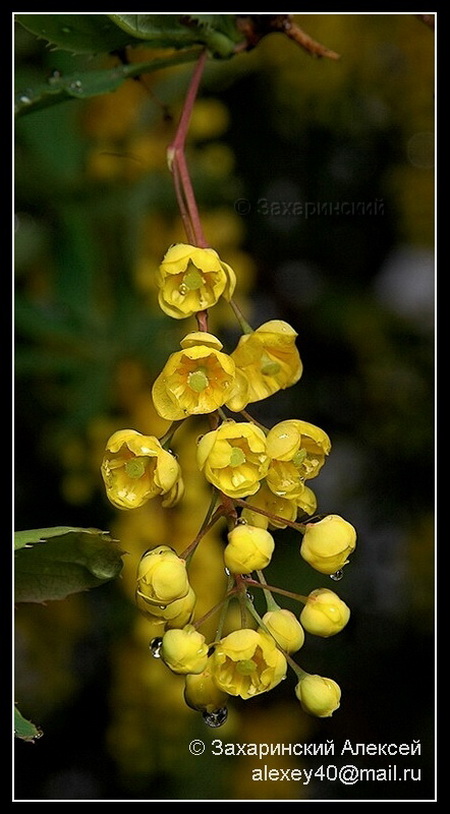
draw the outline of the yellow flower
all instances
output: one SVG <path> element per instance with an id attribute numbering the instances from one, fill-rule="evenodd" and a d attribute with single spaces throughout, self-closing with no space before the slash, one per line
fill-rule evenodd
<path id="1" fill-rule="evenodd" d="M 166 314 L 176 319 L 183 319 L 215 305 L 221 296 L 228 300 L 232 297 L 236 283 L 235 274 L 231 267 L 222 261 L 216 251 L 211 248 L 200 248 L 185 244 L 175 244 L 168 249 L 159 268 L 157 279 L 159 290 L 158 300 L 161 308 Z"/>
<path id="2" fill-rule="evenodd" d="M 109 438 L 101 468 L 107 496 L 113 505 L 121 509 L 130 509 L 142 506 L 146 501 L 158 495 L 165 495 L 178 488 L 181 478 L 181 468 L 172 454 L 163 449 L 158 439 L 153 436 L 145 436 L 134 430 L 127 429 L 118 431 Z"/>
<path id="3" fill-rule="evenodd" d="M 185 337 L 181 343 L 182 350 L 171 354 L 162 371 L 155 381 L 152 388 L 152 396 L 155 409 L 161 417 L 171 421 L 181 420 L 188 415 L 203 414 L 213 412 L 224 404 L 227 399 L 235 380 L 235 366 L 231 357 L 222 352 L 222 343 L 214 336 L 206 332 L 193 332 Z"/>
<path id="4" fill-rule="evenodd" d="M 234 696 L 239 696 L 244 699 L 248 699 L 274 688 L 285 678 L 287 667 L 286 659 L 277 647 L 273 638 L 267 634 L 251 629 L 241 629 L 232 632 L 218 643 L 212 656 L 212 668 L 215 682 L 222 691 Z"/>
<path id="5" fill-rule="evenodd" d="M 241 518 L 245 520 L 250 524 L 262 528 L 286 528 L 287 524 L 284 520 L 295 522 L 297 515 L 298 507 L 296 501 L 278 496 L 272 492 L 264 481 L 263 481 L 258 492 L 247 501 L 253 507 L 260 509 L 280 519 L 275 520 L 249 508 L 243 508 L 241 514 Z"/>
<path id="6" fill-rule="evenodd" d="M 262 528 L 246 524 L 237 524 L 228 535 L 228 543 L 224 551 L 224 559 L 225 565 L 231 573 L 245 574 L 257 570 L 264 569 L 270 562 L 275 545 L 275 541 L 270 533 Z"/>
<path id="7" fill-rule="evenodd" d="M 304 481 L 316 477 L 319 473 L 331 448 L 331 443 L 327 434 L 318 427 L 302 420 L 291 419 L 280 422 L 271 429 L 267 436 L 267 449 L 271 462 L 267 476 L 267 483 L 273 492 L 278 495 L 301 501 L 305 488 Z"/>
<path id="8" fill-rule="evenodd" d="M 335 592 L 325 588 L 313 590 L 308 596 L 308 600 L 300 615 L 300 621 L 304 627 L 309 633 L 323 637 L 328 637 L 340 632 L 346 625 L 350 617 L 350 610 L 344 601 L 339 598 Z"/>
<path id="9" fill-rule="evenodd" d="M 266 453 L 266 441 L 263 431 L 251 423 L 243 422 L 225 421 L 218 428 L 206 434 L 200 439 L 197 449 L 197 461 L 200 470 L 204 472 L 206 479 L 222 492 L 230 497 L 241 498 L 256 493 L 259 487 L 259 482 L 265 477 L 270 460 Z"/>
<path id="10" fill-rule="evenodd" d="M 236 368 L 243 372 L 248 382 L 248 390 L 247 403 L 262 400 L 276 392 L 294 384 L 301 378 L 303 367 L 295 342 L 297 334 L 289 324 L 280 320 L 271 320 L 258 327 L 255 331 L 241 336 L 237 346 L 231 355 L 236 364 Z"/>
<path id="11" fill-rule="evenodd" d="M 341 691 L 338 685 L 334 680 L 317 675 L 306 674 L 297 684 L 295 690 L 296 695 L 304 711 L 316 717 L 329 717 L 340 707 Z"/>
<path id="12" fill-rule="evenodd" d="M 332 574 L 343 568 L 348 562 L 348 557 L 354 550 L 356 546 L 356 532 L 353 526 L 341 517 L 337 515 L 328 515 L 319 522 L 307 523 L 300 550 L 301 556 L 316 570 L 325 574 Z"/>
<path id="13" fill-rule="evenodd" d="M 192 619 L 196 603 L 196 596 L 194 591 L 190 585 L 187 594 L 183 597 L 172 601 L 165 605 L 160 605 L 153 603 L 150 604 L 146 596 L 140 593 L 136 592 L 136 603 L 138 608 L 148 620 L 161 627 L 161 630 L 175 628 L 181 628 L 190 623 Z"/>
<path id="14" fill-rule="evenodd" d="M 287 609 L 280 608 L 275 610 L 267 611 L 262 618 L 263 623 L 275 640 L 281 649 L 288 653 L 295 653 L 303 646 L 305 638 L 303 629 L 293 612 Z"/>
<path id="15" fill-rule="evenodd" d="M 209 664 L 201 674 L 188 674 L 185 679 L 184 698 L 186 703 L 190 708 L 211 713 L 223 708 L 226 704 L 227 698 L 227 694 L 218 687 L 211 672 Z"/>
<path id="16" fill-rule="evenodd" d="M 149 607 L 151 613 L 153 606 L 163 606 L 187 596 L 190 587 L 187 574 L 185 561 L 178 556 L 175 551 L 168 546 L 162 545 L 150 550 L 142 556 L 138 566 L 136 595 L 140 602 Z"/>
<path id="17" fill-rule="evenodd" d="M 202 673 L 206 667 L 208 659 L 208 646 L 203 635 L 196 630 L 192 625 L 188 625 L 181 629 L 172 629 L 167 631 L 163 636 L 160 654 L 165 664 L 174 672 L 179 674 L 198 673 Z"/>

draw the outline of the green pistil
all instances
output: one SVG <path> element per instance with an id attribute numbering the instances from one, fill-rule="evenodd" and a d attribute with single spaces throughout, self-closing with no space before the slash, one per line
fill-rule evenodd
<path id="1" fill-rule="evenodd" d="M 209 381 L 207 377 L 204 369 L 199 368 L 189 374 L 188 379 L 188 384 L 191 390 L 197 393 L 203 392 L 209 385 Z"/>
<path id="2" fill-rule="evenodd" d="M 303 463 L 307 456 L 307 451 L 304 449 L 300 449 L 294 456 L 292 459 L 292 463 L 293 463 L 295 467 L 300 467 Z"/>
<path id="3" fill-rule="evenodd" d="M 236 467 L 241 465 L 246 462 L 246 458 L 245 454 L 242 449 L 238 447 L 234 447 L 231 452 L 229 464 L 232 467 Z"/>
<path id="4" fill-rule="evenodd" d="M 279 363 L 270 359 L 270 357 L 263 353 L 261 360 L 260 370 L 263 375 L 271 376 L 275 376 L 280 372 L 281 368 Z"/>
<path id="5" fill-rule="evenodd" d="M 246 676 L 251 675 L 257 668 L 257 664 L 253 660 L 250 659 L 246 660 L 242 660 L 236 663 L 236 669 L 241 675 Z"/>
<path id="6" fill-rule="evenodd" d="M 183 283 L 188 289 L 192 291 L 197 290 L 203 286 L 204 282 L 203 277 L 198 269 L 190 262 L 188 269 L 185 273 L 183 277 Z"/>
<path id="7" fill-rule="evenodd" d="M 145 472 L 146 466 L 148 462 L 148 459 L 144 457 L 136 457 L 126 462 L 125 467 L 126 472 L 128 476 L 133 479 L 139 479 Z"/>

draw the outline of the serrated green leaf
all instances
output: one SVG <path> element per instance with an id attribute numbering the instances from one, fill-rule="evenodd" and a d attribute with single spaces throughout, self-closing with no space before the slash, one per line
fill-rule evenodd
<path id="1" fill-rule="evenodd" d="M 121 49 L 133 43 L 133 37 L 115 25 L 108 15 L 104 14 L 16 14 L 14 19 L 27 30 L 61 49 L 77 54 L 87 53 L 92 54 L 107 53 Z"/>
<path id="2" fill-rule="evenodd" d="M 127 65 L 119 65 L 111 69 L 99 69 L 83 72 L 77 72 L 66 76 L 58 74 L 50 76 L 47 81 L 35 86 L 21 89 L 15 94 L 15 118 L 65 101 L 77 99 L 86 99 L 113 92 L 127 79 L 193 61 L 198 57 L 198 50 L 190 50 L 185 52 L 144 62 Z"/>
<path id="3" fill-rule="evenodd" d="M 41 737 L 43 733 L 41 729 L 35 726 L 32 722 L 24 718 L 16 706 L 14 707 L 14 731 L 15 737 L 31 742 Z"/>
<path id="4" fill-rule="evenodd" d="M 162 48 L 166 47 L 177 48 L 185 48 L 195 44 L 205 45 L 215 57 L 226 58 L 232 56 L 235 51 L 236 44 L 243 38 L 236 25 L 236 17 L 232 15 L 195 15 L 187 14 L 183 15 L 119 14 L 112 14 L 108 16 L 127 34 L 135 38 L 144 40 L 153 47 Z"/>
<path id="5" fill-rule="evenodd" d="M 54 528 L 17 532 L 15 544 L 15 602 L 44 602 L 52 600 L 63 599 L 70 594 L 90 589 L 117 577 L 122 570 L 122 552 L 115 541 L 105 532 L 95 529 L 81 529 L 70 527 L 54 527 Z"/>

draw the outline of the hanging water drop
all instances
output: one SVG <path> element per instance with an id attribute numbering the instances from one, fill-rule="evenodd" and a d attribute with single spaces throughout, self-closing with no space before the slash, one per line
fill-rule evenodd
<path id="1" fill-rule="evenodd" d="M 157 637 L 152 639 L 149 645 L 149 648 L 153 657 L 158 659 L 161 658 L 162 637 Z"/>
<path id="2" fill-rule="evenodd" d="M 83 88 L 82 83 L 80 80 L 76 80 L 72 82 L 71 82 L 69 86 L 70 91 L 77 93 L 81 93 L 83 92 Z"/>
<path id="3" fill-rule="evenodd" d="M 246 597 L 252 604 L 254 600 L 254 596 L 251 593 L 247 591 L 246 593 Z"/>
<path id="4" fill-rule="evenodd" d="M 339 581 L 342 579 L 343 575 L 343 570 L 339 570 L 334 573 L 330 575 L 330 578 L 335 581 Z"/>
<path id="5" fill-rule="evenodd" d="M 209 727 L 213 728 L 217 728 L 221 726 L 226 722 L 228 715 L 228 711 L 226 707 L 217 709 L 212 712 L 203 711 L 202 716 L 204 721 Z"/>

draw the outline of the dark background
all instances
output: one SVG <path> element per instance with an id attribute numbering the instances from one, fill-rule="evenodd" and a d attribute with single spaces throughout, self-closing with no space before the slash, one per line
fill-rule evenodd
<path id="1" fill-rule="evenodd" d="M 268 37 L 251 53 L 207 68 L 190 134 L 188 159 L 206 233 L 238 275 L 237 298 L 252 325 L 278 317 L 296 328 L 305 374 L 296 386 L 252 407 L 252 415 L 269 425 L 293 415 L 325 428 L 333 443 L 331 456 L 314 486 L 322 513 L 340 513 L 358 528 L 358 548 L 336 589 L 353 610 L 348 628 L 332 640 L 308 640 L 304 669 L 335 678 L 342 688 L 342 706 L 329 720 L 308 719 L 293 696 L 292 679 L 264 698 L 235 703 L 226 728 L 210 731 L 178 701 L 178 684 L 172 706 L 163 687 L 166 673 L 147 679 L 148 655 L 134 636 L 136 616 L 127 579 L 48 606 L 19 606 L 16 610 L 16 698 L 23 713 L 44 729 L 37 744 L 15 743 L 15 799 L 174 800 L 242 799 L 423 800 L 434 797 L 434 59 L 433 31 L 413 15 L 323 15 L 298 17 L 307 32 L 342 55 L 339 61 L 315 60 L 277 33 Z M 57 525 L 121 529 L 139 538 L 138 521 L 118 520 L 103 495 L 99 466 L 108 434 L 132 421 L 136 429 L 148 433 L 154 420 L 148 395 L 150 385 L 185 329 L 157 311 L 152 275 L 169 243 L 183 239 L 164 152 L 172 137 L 192 67 L 154 74 L 145 86 L 135 82 L 104 99 L 68 103 L 24 117 L 16 127 L 16 206 L 15 391 L 16 527 L 23 529 Z M 346 786 L 318 772 L 309 784 L 251 782 L 251 770 L 263 764 L 247 756 L 190 756 L 186 745 L 194 738 L 235 743 L 335 743 L 335 756 L 285 757 L 269 766 L 309 768 L 352 763 L 362 768 L 411 767 L 412 781 L 364 781 Z M 23 88 L 55 69 L 69 71 L 76 58 L 50 49 L 18 26 L 16 32 L 16 82 Z M 271 583 L 306 593 L 318 585 L 317 577 L 296 560 L 297 576 L 293 576 L 294 533 L 284 530 L 268 573 Z M 420 741 L 421 755 L 362 756 L 340 751 L 349 740 L 353 744 L 410 744 Z M 231 350 L 237 334 L 232 318 L 219 306 L 216 327 Z"/>

